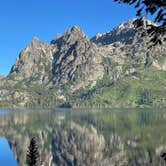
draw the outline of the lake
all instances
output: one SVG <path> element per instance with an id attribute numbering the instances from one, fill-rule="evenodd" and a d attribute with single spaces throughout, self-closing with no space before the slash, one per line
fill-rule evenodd
<path id="1" fill-rule="evenodd" d="M 60 109 L 58 110 L 36 111 L 22 111 L 0 110 L 0 166 L 26 166 L 29 147 L 30 143 L 32 146 L 32 138 L 35 138 L 36 147 L 39 154 L 38 158 L 43 166 L 116 166 L 114 165 L 123 166 L 144 166 L 142 165 L 151 166 L 163 166 L 165 162 L 163 157 L 161 157 L 166 151 L 166 109 L 125 109 L 121 110 L 117 109 L 109 110 L 66 110 Z"/>

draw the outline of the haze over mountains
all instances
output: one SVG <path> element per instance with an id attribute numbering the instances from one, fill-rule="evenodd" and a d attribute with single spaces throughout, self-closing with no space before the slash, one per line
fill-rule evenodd
<path id="1" fill-rule="evenodd" d="M 41 42 L 35 36 L 33 39 L 20 53 L 8 76 L 4 78 L 0 78 L 0 107 L 15 107 L 20 108 L 24 107 L 33 108 L 51 108 L 57 106 L 84 107 L 118 107 L 157 106 L 165 106 L 166 100 L 166 43 L 155 47 L 150 50 L 147 43 L 150 39 L 147 37 L 141 37 L 141 31 L 145 30 L 148 24 L 154 24 L 144 18 L 144 25 L 139 32 L 135 30 L 135 19 L 131 20 L 122 24 L 106 33 L 98 34 L 91 39 L 86 36 L 82 29 L 77 26 L 74 26 L 66 31 L 63 35 L 58 35 L 57 38 L 52 40 L 50 44 Z"/>

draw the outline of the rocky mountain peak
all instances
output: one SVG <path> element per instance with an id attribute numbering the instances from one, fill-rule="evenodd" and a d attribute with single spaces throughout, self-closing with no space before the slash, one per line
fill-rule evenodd
<path id="1" fill-rule="evenodd" d="M 52 42 L 50 43 L 53 44 L 57 47 L 57 50 L 54 55 L 53 70 L 53 82 L 58 84 L 61 83 L 63 84 L 68 82 L 68 81 L 76 83 L 78 87 L 75 86 L 75 88 L 81 87 L 85 85 L 85 82 L 93 81 L 97 78 L 102 78 L 103 74 L 103 67 L 100 65 L 101 61 L 101 57 L 99 53 L 98 54 L 98 49 L 96 45 L 90 41 L 81 28 L 77 26 L 73 26 L 73 27 L 67 30 L 64 34 L 64 35 Z M 102 70 L 97 73 L 95 71 L 99 70 L 101 69 Z"/>
<path id="2" fill-rule="evenodd" d="M 40 105 L 45 102 L 48 107 L 46 98 L 38 98 L 38 91 L 37 90 L 37 95 L 29 94 L 29 90 L 32 85 L 41 84 L 45 86 L 47 91 L 49 87 L 53 88 L 54 86 L 59 89 L 56 93 L 58 100 L 67 100 L 68 98 L 67 93 L 74 92 L 79 89 L 88 87 L 88 92 L 82 97 L 92 97 L 104 92 L 101 87 L 101 91 L 97 91 L 89 88 L 106 86 L 108 88 L 112 87 L 120 80 L 127 76 L 137 80 L 142 79 L 139 75 L 140 72 L 149 72 L 149 70 L 162 70 L 163 73 L 166 69 L 166 43 L 158 47 L 156 46 L 153 50 L 149 50 L 147 45 L 148 37 L 141 37 L 142 30 L 136 32 L 134 26 L 136 19 L 133 19 L 121 24 L 107 33 L 100 33 L 90 40 L 85 34 L 80 27 L 75 26 L 65 31 L 64 35 L 59 35 L 49 44 L 40 42 L 38 38 L 34 37 L 30 43 L 21 51 L 14 64 L 9 75 L 3 80 L 9 81 L 11 86 L 18 83 L 19 86 L 26 87 L 29 89 L 25 94 L 25 99 L 23 104 L 22 99 L 22 92 L 18 93 L 6 91 L 6 89 L 0 93 L 0 99 L 3 100 L 5 95 L 7 101 L 10 93 L 12 102 L 5 102 L 6 103 L 13 103 L 15 96 L 19 96 L 21 105 L 28 104 L 35 99 L 38 104 L 38 99 L 40 99 Z M 114 104 L 114 97 L 108 101 L 103 97 L 104 105 Z M 48 92 L 48 98 L 50 101 L 50 106 L 54 104 L 54 100 L 49 94 L 53 92 Z M 144 18 L 143 17 L 144 27 L 148 24 L 153 24 Z M 0 87 L 6 83 L 0 78 L 0 79 Z M 115 91 L 108 89 L 110 93 Z M 14 100 L 17 104 L 18 100 Z M 137 101 L 133 101 L 133 103 L 137 103 Z M 163 76 L 159 77 L 163 79 Z M 33 105 L 33 102 L 29 104 Z M 107 95 L 105 95 L 107 99 Z"/>
<path id="3" fill-rule="evenodd" d="M 136 18 L 134 18 L 126 22 L 121 23 L 120 25 L 113 29 L 114 30 L 118 31 L 119 30 L 120 31 L 126 29 L 135 29 L 136 23 L 136 21 L 139 19 Z M 143 29 L 147 27 L 147 25 L 153 25 L 157 26 L 155 23 L 151 21 L 144 17 L 142 18 L 143 26 L 142 27 Z M 110 33 L 112 31 L 111 29 Z"/>
<path id="4" fill-rule="evenodd" d="M 34 37 L 31 41 L 20 53 L 16 60 L 15 64 L 13 65 L 9 75 L 10 76 L 16 80 L 22 80 L 27 79 L 42 83 L 43 82 L 47 79 L 48 82 L 48 74 L 51 70 L 52 61 L 53 57 L 53 52 L 52 50 L 47 43 L 41 43 L 37 37 Z"/>
<path id="5" fill-rule="evenodd" d="M 134 25 L 136 24 L 134 24 L 137 19 L 133 18 L 135 19 L 132 19 L 126 22 L 121 23 L 120 25 L 113 29 L 116 30 L 120 30 L 127 29 L 134 28 Z M 110 33 L 112 31 L 111 29 Z"/>
<path id="6" fill-rule="evenodd" d="M 71 28 L 67 29 L 63 35 L 58 35 L 57 34 L 56 39 L 52 40 L 51 43 L 52 44 L 56 45 L 59 48 L 65 45 L 72 45 L 76 43 L 78 41 L 85 40 L 89 40 L 87 36 L 85 34 L 81 28 L 75 25 L 76 26 L 74 26 Z"/>
<path id="7" fill-rule="evenodd" d="M 34 37 L 30 42 L 28 46 L 26 46 L 32 48 L 32 49 L 37 47 L 40 46 L 41 43 L 40 42 L 38 38 L 36 37 Z"/>
<path id="8" fill-rule="evenodd" d="M 83 31 L 79 26 L 75 25 L 70 28 L 66 30 L 65 34 L 69 34 L 72 33 L 77 34 L 78 33 L 82 34 L 83 32 Z"/>
<path id="9" fill-rule="evenodd" d="M 120 25 L 109 31 L 105 33 L 99 33 L 91 39 L 91 41 L 97 44 L 106 45 L 113 44 L 111 43 L 119 42 L 125 44 L 129 44 L 131 45 L 134 39 L 137 35 L 135 34 L 137 33 L 135 29 L 137 19 L 135 18 L 125 22 L 121 23 Z M 146 29 L 147 27 L 147 25 L 153 25 L 158 26 L 149 20 L 145 18 L 143 18 L 143 24 L 142 29 Z"/>
<path id="10" fill-rule="evenodd" d="M 83 30 L 79 27 L 80 26 L 75 25 L 71 28 L 71 31 L 75 32 L 79 32 Z"/>
<path id="11" fill-rule="evenodd" d="M 60 39 L 62 36 L 62 35 L 58 33 L 56 36 L 56 40 Z"/>
<path id="12" fill-rule="evenodd" d="M 76 41 L 78 41 L 84 39 L 89 39 L 87 37 L 81 28 L 77 26 L 73 26 L 73 27 L 69 29 L 64 33 L 63 40 L 67 42 L 67 43 L 71 43 L 71 44 L 75 42 Z"/>
<path id="13" fill-rule="evenodd" d="M 38 38 L 39 37 L 34 36 L 31 42 L 35 44 L 35 43 L 39 43 L 40 42 Z"/>
<path id="14" fill-rule="evenodd" d="M 150 25 L 159 26 L 145 17 L 142 18 L 143 23 L 143 27 L 144 26 Z M 135 20 L 137 20 L 136 18 Z"/>

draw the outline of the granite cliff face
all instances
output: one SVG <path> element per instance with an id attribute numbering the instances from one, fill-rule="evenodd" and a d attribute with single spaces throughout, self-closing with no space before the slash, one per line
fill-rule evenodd
<path id="1" fill-rule="evenodd" d="M 57 39 L 51 41 L 50 45 L 46 43 L 41 43 L 36 37 L 28 44 L 26 48 L 23 49 L 17 58 L 15 63 L 12 68 L 9 75 L 10 79 L 12 77 L 14 81 L 29 81 L 32 83 L 45 83 L 45 84 L 50 82 L 54 84 L 65 84 L 69 82 L 73 83 L 75 87 L 74 89 L 78 89 L 87 85 L 91 82 L 95 81 L 102 78 L 104 74 L 104 69 L 101 63 L 102 61 L 102 57 L 97 46 L 88 39 L 88 38 L 80 28 L 76 26 L 71 27 L 73 28 L 67 30 L 62 36 L 58 36 Z"/>
<path id="2" fill-rule="evenodd" d="M 148 25 L 153 23 L 145 19 L 143 27 L 138 31 L 135 30 L 135 19 L 133 19 L 128 22 L 122 24 L 107 33 L 98 34 L 90 40 L 79 27 L 75 26 L 68 30 L 62 35 L 58 35 L 56 39 L 52 40 L 50 44 L 42 43 L 35 37 L 20 53 L 8 76 L 0 80 L 0 106 L 6 107 L 6 103 L 10 103 L 11 99 L 14 104 L 8 106 L 25 107 L 52 107 L 57 106 L 57 102 L 63 105 L 72 105 L 76 106 L 80 105 L 79 100 L 84 106 L 89 105 L 94 106 L 92 105 L 99 103 L 98 107 L 102 105 L 108 107 L 117 106 L 118 100 L 121 92 L 129 84 L 134 85 L 133 81 L 137 81 L 138 87 L 133 87 L 134 92 L 128 101 L 122 102 L 124 106 L 129 105 L 137 106 L 141 102 L 140 95 L 146 96 L 146 92 L 152 89 L 152 93 L 157 94 L 151 98 L 156 98 L 155 104 L 158 102 L 156 97 L 160 91 L 165 90 L 165 86 L 166 58 L 166 43 L 161 44 L 163 45 L 153 47 L 152 49 L 148 49 L 149 45 L 146 43 L 150 40 L 148 36 L 142 37 L 141 33 L 146 29 Z M 105 93 L 113 94 L 116 88 L 119 92 L 119 96 L 111 96 Z M 122 82 L 126 79 L 130 82 L 122 84 L 119 89 L 118 81 Z M 165 103 L 166 96 L 162 94 L 160 98 L 163 101 L 160 103 Z M 140 87 L 147 90 L 140 93 L 137 92 L 140 91 L 139 87 Z M 155 84 L 155 86 L 147 87 L 149 83 Z M 158 84 L 158 92 L 153 89 Z M 158 77 L 163 79 L 157 83 Z M 147 76 L 150 78 L 143 79 Z"/>
<path id="3" fill-rule="evenodd" d="M 118 61 L 117 59 L 119 59 L 119 63 L 125 63 L 127 64 L 126 60 L 131 60 L 134 62 L 132 63 L 137 63 L 137 66 L 142 64 L 146 66 L 148 60 L 151 59 L 151 65 L 159 69 L 164 70 L 166 71 L 166 61 L 165 57 L 166 47 L 165 48 L 166 43 L 163 43 L 163 45 L 159 45 L 152 48 L 153 49 L 148 49 L 149 45 L 148 42 L 150 38 L 150 37 L 146 36 L 142 37 L 142 32 L 143 32 L 147 29 L 147 25 L 151 25 L 152 23 L 154 26 L 154 23 L 149 21 L 149 20 L 144 19 L 143 21 L 143 25 L 139 31 L 135 31 L 135 24 L 136 19 L 133 19 L 128 22 L 123 23 L 119 25 L 119 26 L 108 32 L 107 33 L 99 34 L 92 38 L 91 41 L 97 44 L 104 51 L 104 56 L 106 56 L 114 61 Z M 112 56 L 113 58 L 110 57 Z"/>
<path id="4" fill-rule="evenodd" d="M 51 82 L 55 84 L 65 84 L 70 82 L 74 83 L 75 87 L 79 88 L 84 87 L 89 83 L 103 78 L 104 72 L 105 59 L 113 62 L 114 66 L 109 65 L 108 67 L 112 68 L 105 71 L 109 71 L 110 79 L 117 78 L 122 74 L 121 72 L 125 73 L 127 71 L 121 69 L 127 62 L 125 61 L 133 60 L 133 63 L 137 63 L 137 66 L 142 64 L 146 65 L 148 59 L 152 58 L 152 65 L 158 69 L 166 70 L 166 62 L 165 55 L 163 55 L 166 51 L 165 43 L 161 46 L 157 46 L 150 50 L 147 43 L 149 39 L 148 37 L 141 37 L 141 31 L 145 30 L 147 25 L 154 24 L 144 18 L 144 24 L 142 28 L 139 32 L 135 30 L 135 23 L 136 19 L 133 19 L 128 22 L 120 24 L 119 26 L 108 32 L 103 34 L 98 34 L 90 40 L 88 38 L 80 28 L 76 26 L 74 26 L 66 31 L 63 36 L 58 36 L 54 41 L 53 39 L 50 45 L 46 43 L 42 43 L 35 37 L 26 48 L 22 50 L 10 72 L 9 76 L 14 75 L 13 77 L 17 80 L 29 79 L 33 82 L 44 83 Z M 163 59 L 160 64 L 159 59 Z M 117 73 L 115 72 L 117 67 Z M 135 70 L 133 67 L 131 70 Z"/>
<path id="5" fill-rule="evenodd" d="M 57 49 L 57 50 L 54 55 L 53 66 L 53 81 L 54 83 L 58 83 L 65 84 L 63 83 L 73 82 L 75 86 L 76 89 L 79 88 L 83 87 L 91 81 L 93 82 L 94 81 L 102 78 L 104 73 L 104 69 L 102 65 L 101 64 L 102 60 L 101 55 L 97 46 L 88 39 L 88 38 L 80 28 L 76 26 L 75 26 L 70 29 L 66 31 L 64 35 L 60 37 L 56 40 L 51 42 Z"/>
<path id="6" fill-rule="evenodd" d="M 128 21 L 129 22 L 124 22 L 122 23 L 118 26 L 108 32 L 104 33 L 99 33 L 90 40 L 98 44 L 107 45 L 117 42 L 120 42 L 126 44 L 132 44 L 134 40 L 137 42 L 139 42 L 135 40 L 143 41 L 141 39 L 137 38 L 139 36 L 136 36 L 138 32 L 139 34 L 142 30 L 147 29 L 147 25 L 155 25 L 154 23 L 144 18 L 143 19 L 143 25 L 139 31 L 140 32 L 136 31 L 135 32 L 136 22 L 137 18 L 136 20 L 135 18 Z"/>
<path id="7" fill-rule="evenodd" d="M 51 46 L 46 43 L 42 43 L 35 37 L 27 46 L 27 47 L 22 50 L 16 60 L 16 61 L 11 70 L 9 76 L 10 77 L 12 76 L 13 79 L 17 81 L 28 80 L 32 81 L 33 82 L 46 83 L 48 82 L 50 78 L 49 77 L 52 72 L 52 63 L 54 50 Z"/>

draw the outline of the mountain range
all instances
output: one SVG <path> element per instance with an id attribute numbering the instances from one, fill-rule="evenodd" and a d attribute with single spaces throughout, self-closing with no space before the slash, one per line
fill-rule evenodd
<path id="1" fill-rule="evenodd" d="M 90 39 L 86 35 L 80 27 L 75 26 L 65 31 L 63 35 L 59 35 L 49 43 L 44 42 L 40 42 L 38 38 L 34 37 L 30 43 L 22 50 L 16 59 L 15 63 L 12 67 L 10 72 L 6 77 L 0 76 L 0 107 L 5 108 L 47 108 L 62 107 L 85 108 L 106 108 L 119 107 L 123 108 L 140 107 L 166 107 L 166 42 L 149 49 L 149 43 L 150 37 L 146 36 L 142 37 L 142 32 L 146 29 L 148 24 L 155 24 L 144 18 L 144 23 L 139 31 L 135 29 L 135 24 L 136 18 L 123 23 L 106 33 L 99 33 Z"/>

